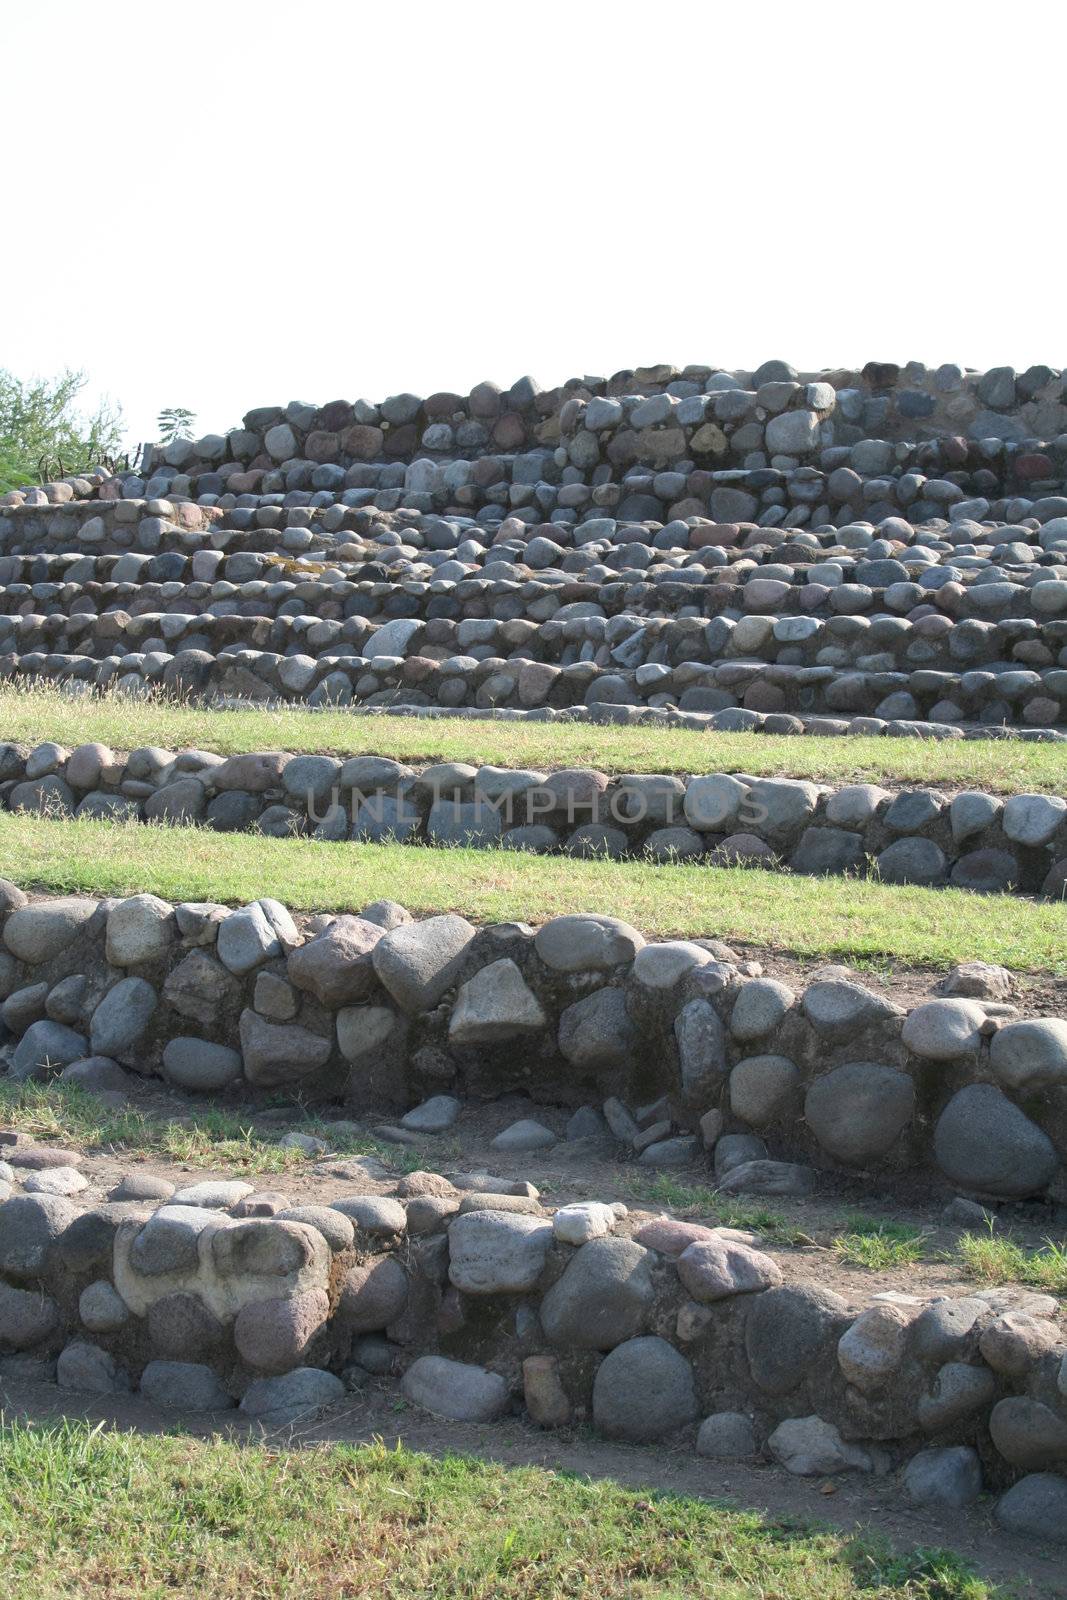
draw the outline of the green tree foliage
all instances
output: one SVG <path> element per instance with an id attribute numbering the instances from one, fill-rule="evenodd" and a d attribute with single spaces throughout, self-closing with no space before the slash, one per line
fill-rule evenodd
<path id="1" fill-rule="evenodd" d="M 93 412 L 80 411 L 76 402 L 87 381 L 85 373 L 67 370 L 55 378 L 24 381 L 0 368 L 0 492 L 83 469 L 118 451 L 122 433 L 122 410 L 104 399 Z"/>
<path id="2" fill-rule="evenodd" d="M 157 419 L 159 434 L 158 442 L 164 447 L 180 439 L 192 439 L 196 413 L 184 407 L 171 407 L 161 410 Z"/>

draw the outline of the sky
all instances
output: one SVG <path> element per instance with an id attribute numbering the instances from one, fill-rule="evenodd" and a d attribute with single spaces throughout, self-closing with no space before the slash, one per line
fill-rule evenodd
<path id="1" fill-rule="evenodd" d="M 181 405 L 197 413 L 197 432 L 224 432 L 255 406 L 453 389 L 532 374 L 544 385 L 661 361 L 747 368 L 778 356 L 805 370 L 882 361 L 1065 366 L 1062 64 L 1067 14 L 1058 3 L 939 0 L 758 0 L 663 0 L 407 3 L 157 0 L 36 0 L 0 22 L 3 59 L 4 239 L 0 254 L 0 365 L 25 378 L 77 367 L 88 375 L 87 398 L 109 395 L 123 406 L 129 444 L 154 437 L 158 410 Z"/>

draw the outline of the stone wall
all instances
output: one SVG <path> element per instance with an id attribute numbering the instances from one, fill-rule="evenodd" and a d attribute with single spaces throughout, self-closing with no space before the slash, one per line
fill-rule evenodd
<path id="1" fill-rule="evenodd" d="M 1067 1140 L 1067 1021 L 1020 1017 L 1002 968 L 960 968 L 937 996 L 907 1010 L 839 968 L 827 968 L 799 993 L 713 939 L 647 943 L 637 931 L 611 918 L 566 915 L 534 930 L 520 923 L 476 928 L 455 913 L 417 921 L 388 901 L 355 915 L 294 918 L 269 898 L 243 908 L 168 904 L 148 894 L 112 902 L 78 898 L 30 901 L 7 884 L 0 965 L 10 1073 L 16 1080 L 55 1075 L 94 1083 L 122 1066 L 200 1092 L 298 1092 L 302 1097 L 345 1096 L 357 1107 L 406 1108 L 432 1094 L 457 1090 L 478 1098 L 516 1089 L 561 1105 L 666 1098 L 669 1113 L 662 1143 L 642 1150 L 646 1166 L 692 1160 L 702 1147 L 745 1159 L 722 1179 L 731 1188 L 805 1187 L 811 1175 L 787 1157 L 854 1170 L 933 1170 L 959 1189 L 1001 1197 L 1064 1193 Z M 721 1146 L 721 1135 L 754 1134 L 754 1143 Z"/>
<path id="2" fill-rule="evenodd" d="M 779 866 L 804 874 L 872 874 L 889 883 L 918 883 L 994 892 L 1035 893 L 1062 900 L 1067 889 L 1067 800 L 1057 795 L 1020 794 L 1003 797 L 972 790 L 952 795 L 930 787 L 889 791 L 873 784 L 829 785 L 732 773 L 611 775 L 592 769 L 539 771 L 448 763 L 420 769 L 380 756 L 333 757 L 265 751 L 224 758 L 204 751 L 145 748 L 122 755 L 100 744 L 68 749 L 47 742 L 31 750 L 0 744 L 0 805 L 12 811 L 166 824 L 201 825 L 224 832 L 253 829 L 271 837 L 494 847 L 579 856 Z"/>
<path id="3" fill-rule="evenodd" d="M 903 1470 L 904 1487 L 917 1500 L 959 1509 L 987 1488 L 1007 1492 L 997 1508 L 1000 1521 L 1058 1541 L 1067 1527 L 1067 1338 L 1054 1299 L 1023 1290 L 987 1290 L 947 1299 L 866 1293 L 852 1304 L 812 1280 L 789 1277 L 751 1234 L 668 1219 L 631 1217 L 624 1205 L 589 1202 L 547 1210 L 532 1186 L 458 1174 L 413 1173 L 388 1192 L 367 1178 L 375 1163 L 347 1162 L 352 1193 L 296 1208 L 243 1182 L 198 1182 L 180 1190 L 147 1174 L 130 1174 L 103 1204 L 84 1207 L 64 1194 L 80 1156 L 2 1134 L 4 1189 L 25 1188 L 0 1202 L 0 1347 L 22 1356 L 23 1370 L 54 1373 L 61 1387 L 114 1395 L 134 1386 L 155 1405 L 222 1414 L 239 1401 L 241 1419 L 278 1427 L 304 1418 L 378 1376 L 399 1378 L 404 1399 L 450 1421 L 487 1422 L 520 1410 L 532 1424 L 548 1428 L 587 1422 L 602 1436 L 631 1443 L 667 1440 L 709 1457 L 755 1460 L 761 1453 L 801 1476 Z"/>

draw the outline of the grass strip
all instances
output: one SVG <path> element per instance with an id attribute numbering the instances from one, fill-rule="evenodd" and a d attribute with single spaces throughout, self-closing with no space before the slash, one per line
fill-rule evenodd
<path id="1" fill-rule="evenodd" d="M 294 1109 L 287 1123 L 268 1133 L 254 1126 L 249 1114 L 209 1107 L 197 1109 L 193 1115 L 153 1117 L 135 1109 L 116 1110 L 75 1084 L 0 1081 L 0 1119 L 5 1127 L 29 1134 L 36 1140 L 130 1155 L 131 1159 L 152 1159 L 237 1174 L 268 1175 L 300 1170 L 320 1158 L 279 1143 L 285 1133 L 294 1130 L 324 1139 L 330 1152 L 341 1155 L 375 1154 L 402 1171 L 414 1160 L 411 1148 L 391 1146 L 361 1134 L 336 1133 L 328 1123 Z"/>
<path id="2" fill-rule="evenodd" d="M 730 1600 L 995 1600 L 1004 1592 L 982 1581 L 949 1552 L 925 1549 L 895 1555 L 875 1538 L 778 1520 L 677 1494 L 633 1491 L 616 1483 L 533 1467 L 505 1467 L 455 1454 L 437 1458 L 380 1444 L 280 1450 L 228 1441 L 118 1433 L 74 1421 L 48 1425 L 0 1425 L 0 1537 L 9 1600 L 73 1597 L 210 1597 L 215 1600 L 335 1600 L 339 1596 L 410 1600 L 675 1600 L 686 1594 Z"/>
<path id="3" fill-rule="evenodd" d="M 964 1267 L 970 1275 L 986 1284 L 1021 1283 L 1059 1294 L 1067 1294 L 1067 1241 L 1048 1239 L 1038 1250 L 1029 1250 L 1009 1237 L 997 1236 L 993 1223 L 985 1234 L 964 1233 L 959 1242 L 959 1255 Z"/>
<path id="4" fill-rule="evenodd" d="M 1008 895 L 980 895 L 958 890 L 890 886 L 847 877 L 807 878 L 749 868 L 547 857 L 497 850 L 324 842 L 87 819 L 51 819 L 9 812 L 0 816 L 0 874 L 27 888 L 116 896 L 150 891 L 165 899 L 243 904 L 269 893 L 293 909 L 347 911 L 387 896 L 422 915 L 453 910 L 480 922 L 523 920 L 538 924 L 560 914 L 584 911 L 619 917 L 652 937 L 712 936 L 809 957 L 844 956 L 851 960 L 942 966 L 976 958 L 1022 971 L 1067 974 L 1067 906 Z"/>
<path id="5" fill-rule="evenodd" d="M 30 746 L 50 739 L 68 746 L 96 740 L 123 752 L 144 745 L 203 749 L 226 755 L 269 749 L 344 755 L 374 753 L 417 764 L 461 760 L 472 764 L 548 769 L 588 765 L 611 773 L 740 771 L 755 776 L 788 776 L 836 783 L 889 782 L 997 792 L 1067 792 L 1067 744 L 990 740 L 924 740 L 907 738 L 790 736 L 522 721 L 473 722 L 460 718 L 369 717 L 345 710 L 316 712 L 287 706 L 268 710 L 217 710 L 161 699 L 144 702 L 107 694 L 76 700 L 56 689 L 7 686 L 0 689 L 0 738 Z"/>

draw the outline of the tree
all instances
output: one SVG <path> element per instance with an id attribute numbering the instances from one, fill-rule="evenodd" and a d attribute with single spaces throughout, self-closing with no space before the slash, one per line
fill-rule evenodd
<path id="1" fill-rule="evenodd" d="M 75 404 L 88 379 L 84 373 L 68 369 L 54 379 L 22 380 L 0 368 L 0 492 L 86 469 L 118 451 L 122 435 L 122 411 L 106 398 L 90 414 L 83 413 Z"/>
<path id="2" fill-rule="evenodd" d="M 181 439 L 191 439 L 193 435 L 193 426 L 196 420 L 196 413 L 184 407 L 170 407 L 162 410 L 158 415 L 157 424 L 159 431 L 159 443 L 166 446 Z"/>

